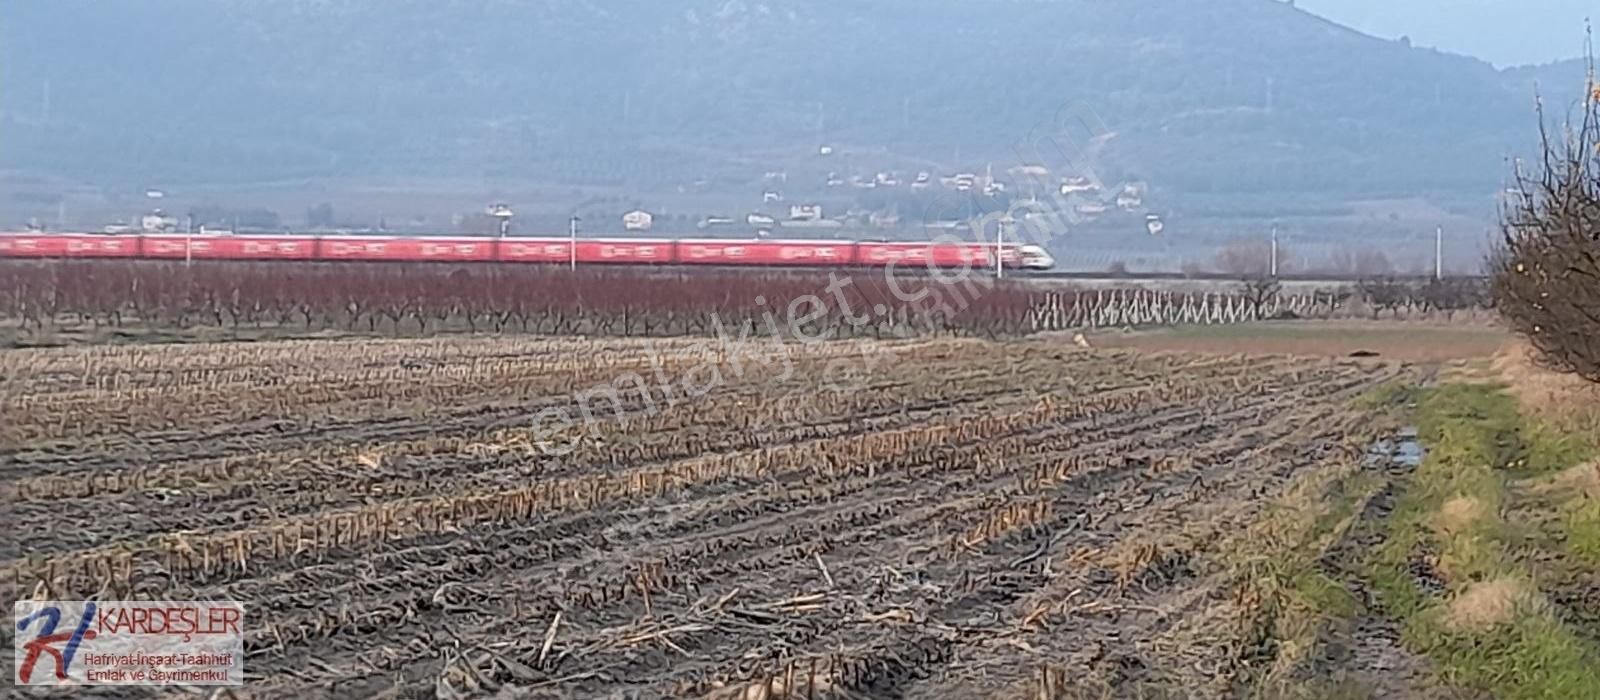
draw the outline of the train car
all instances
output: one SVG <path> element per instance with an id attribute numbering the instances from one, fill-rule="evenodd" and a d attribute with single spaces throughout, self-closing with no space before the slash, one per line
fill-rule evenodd
<path id="1" fill-rule="evenodd" d="M 498 248 L 497 259 L 504 262 L 541 263 L 569 263 L 572 259 L 572 243 L 567 239 L 543 238 L 506 238 L 499 240 L 496 244 Z"/>
<path id="2" fill-rule="evenodd" d="M 140 258 L 140 235 L 113 235 L 74 233 L 52 234 L 28 232 L 24 233 L 0 233 L 0 257 L 26 258 Z"/>
<path id="3" fill-rule="evenodd" d="M 675 241 L 663 239 L 636 239 L 616 238 L 614 239 L 578 239 L 576 246 L 576 263 L 583 264 L 669 264 L 675 262 Z"/>
<path id="4" fill-rule="evenodd" d="M 416 238 L 355 236 L 345 237 L 329 236 L 320 238 L 319 260 L 331 261 L 452 262 L 487 262 L 495 260 L 496 248 L 494 239 L 465 237 L 434 237 Z"/>
<path id="5" fill-rule="evenodd" d="M 807 241 L 731 240 L 679 240 L 677 244 L 676 262 L 680 264 L 697 265 L 816 266 L 827 267 L 853 265 L 855 261 L 857 245 L 853 242 Z"/>
<path id="6" fill-rule="evenodd" d="M 863 242 L 858 245 L 858 263 L 865 266 L 882 267 L 893 265 L 899 268 L 930 267 L 937 268 L 990 267 L 993 246 L 982 244 L 929 242 Z M 1008 266 L 1014 264 L 1014 249 L 1008 249 L 1006 262 Z"/>
<path id="7" fill-rule="evenodd" d="M 317 260 L 317 239 L 313 237 L 275 236 L 200 236 L 177 234 L 142 235 L 143 247 L 142 257 L 154 259 L 181 260 Z"/>
<path id="8" fill-rule="evenodd" d="M 1054 267 L 1054 259 L 1040 246 L 950 242 L 852 242 L 844 241 L 617 238 L 587 239 L 527 238 L 355 236 L 226 235 L 31 233 L 0 233 L 0 258 L 141 258 L 171 260 L 233 260 L 441 262 L 513 262 L 554 264 L 573 263 L 584 264 L 797 267 L 838 268 L 852 266 L 914 268 L 993 268 L 996 256 L 1008 268 L 1047 270 Z"/>

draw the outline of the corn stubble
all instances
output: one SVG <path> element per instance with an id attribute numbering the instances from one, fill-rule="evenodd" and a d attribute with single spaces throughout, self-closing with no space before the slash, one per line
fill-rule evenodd
<path id="1" fill-rule="evenodd" d="M 0 369 L 19 379 L 1 399 L 6 481 L 0 516 L 25 537 L 1 551 L 8 601 L 25 597 L 239 598 L 248 604 L 248 695 L 334 697 L 351 687 L 406 697 L 646 696 L 715 698 L 1064 697 L 1132 684 L 1222 698 L 1250 661 L 1242 652 L 1195 664 L 1190 649 L 1172 648 L 1173 629 L 1209 610 L 1249 607 L 1207 563 L 1222 535 L 1244 528 L 1293 476 L 1347 460 L 1363 421 L 1349 399 L 1410 369 L 1380 362 L 1151 354 L 959 339 L 793 345 L 791 371 L 742 369 L 705 340 L 460 338 L 70 348 L 0 352 Z M 697 398 L 658 384 L 602 404 L 596 426 L 546 430 L 531 422 L 544 409 L 580 410 L 575 394 L 626 372 L 677 374 L 711 362 L 722 379 Z M 875 357 L 857 383 L 840 392 L 823 385 L 830 366 Z M 1248 630 L 1227 633 L 1241 649 Z"/>

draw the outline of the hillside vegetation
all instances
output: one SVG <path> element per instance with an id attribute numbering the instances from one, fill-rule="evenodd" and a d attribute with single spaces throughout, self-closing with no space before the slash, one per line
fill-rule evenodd
<path id="1" fill-rule="evenodd" d="M 1506 155 L 1532 141 L 1534 83 L 1577 87 L 1579 64 L 1501 71 L 1484 62 L 1363 35 L 1272 0 L 1093 2 L 1085 0 L 971 2 L 952 0 L 695 0 L 667 3 L 632 0 L 54 0 L 6 4 L 0 14 L 0 122 L 7 136 L 0 167 L 99 181 L 257 181 L 288 177 L 360 175 L 510 176 L 647 187 L 752 170 L 815 153 L 818 139 L 860 151 L 872 149 L 956 167 L 1036 158 L 1033 147 L 1016 147 L 1067 105 L 1086 106 L 1114 132 L 1102 152 L 1105 175 L 1143 178 L 1173 190 L 1199 192 L 1487 193 L 1497 187 Z"/>

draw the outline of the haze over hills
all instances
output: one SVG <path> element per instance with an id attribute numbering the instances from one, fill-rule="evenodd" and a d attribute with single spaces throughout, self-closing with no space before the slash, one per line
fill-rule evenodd
<path id="1" fill-rule="evenodd" d="M 651 190 L 698 178 L 737 178 L 814 154 L 820 143 L 954 168 L 1036 159 L 1024 142 L 1063 109 L 1096 115 L 1111 133 L 1096 143 L 1096 164 L 1110 177 L 1139 179 L 1176 192 L 1225 193 L 1300 192 L 1352 198 L 1433 194 L 1487 196 L 1503 178 L 1506 156 L 1532 143 L 1535 82 L 1559 105 L 1576 96 L 1583 75 L 1579 62 L 1501 71 L 1482 61 L 1366 36 L 1273 0 L 1095 2 L 1088 0 L 695 0 L 669 3 L 626 0 L 55 0 L 7 3 L 0 11 L 0 168 L 98 183 L 236 182 L 377 175 L 459 178 L 514 177 Z"/>
<path id="2" fill-rule="evenodd" d="M 1409 36 L 1418 43 L 1488 60 L 1498 66 L 1534 65 L 1569 59 L 1581 55 L 1584 37 L 1580 29 L 1585 19 L 1600 19 L 1592 0 L 1537 0 L 1519 3 L 1502 0 L 1350 0 L 1296 0 L 1298 6 L 1375 36 L 1396 39 Z"/>

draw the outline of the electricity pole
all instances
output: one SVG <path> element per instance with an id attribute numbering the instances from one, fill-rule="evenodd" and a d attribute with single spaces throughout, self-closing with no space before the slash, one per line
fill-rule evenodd
<path id="1" fill-rule="evenodd" d="M 1435 264 L 1435 272 L 1434 276 L 1435 280 L 1442 280 L 1443 276 L 1443 247 L 1442 226 L 1436 227 Z"/>

